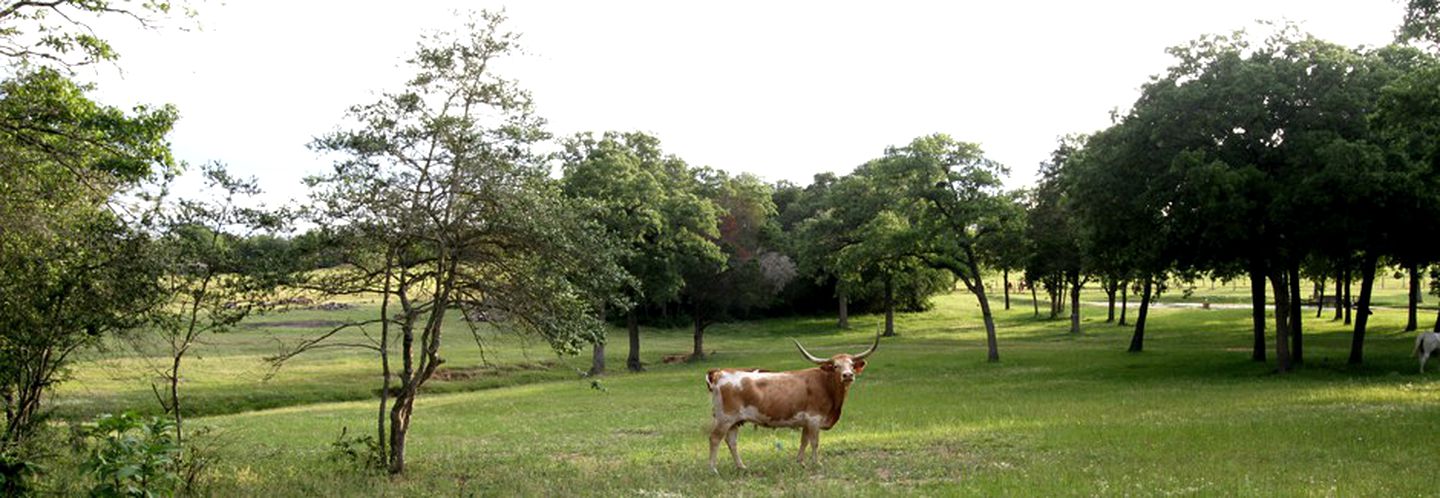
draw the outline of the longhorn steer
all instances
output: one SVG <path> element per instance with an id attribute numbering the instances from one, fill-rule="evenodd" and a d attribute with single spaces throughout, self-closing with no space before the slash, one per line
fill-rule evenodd
<path id="1" fill-rule="evenodd" d="M 819 366 L 804 370 L 777 372 L 754 369 L 713 369 L 708 371 L 705 381 L 713 402 L 713 423 L 710 433 L 710 468 L 715 472 L 718 444 L 724 439 L 738 468 L 745 468 L 737 450 L 738 430 L 746 422 L 760 426 L 802 428 L 802 434 L 797 461 L 803 465 L 806 447 L 810 446 L 812 462 L 818 464 L 818 449 L 819 431 L 831 429 L 839 420 L 848 389 L 855 378 L 865 368 L 865 359 L 878 348 L 879 335 L 867 351 L 856 355 L 839 354 L 827 359 L 816 358 L 795 340 L 796 346 L 804 357 Z"/>

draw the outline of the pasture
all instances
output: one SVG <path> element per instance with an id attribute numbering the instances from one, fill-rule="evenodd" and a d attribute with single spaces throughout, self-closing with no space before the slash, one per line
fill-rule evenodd
<path id="1" fill-rule="evenodd" d="M 898 337 L 884 340 L 850 393 L 842 421 L 821 437 L 821 467 L 804 469 L 793 462 L 799 431 L 744 428 L 739 447 L 750 469 L 738 472 L 725 457 L 717 476 L 706 465 L 709 400 L 701 377 L 709 367 L 754 367 L 780 370 L 808 368 L 788 340 L 794 336 L 819 356 L 864 349 L 881 316 L 853 316 L 851 331 L 836 331 L 831 317 L 793 318 L 714 325 L 705 340 L 714 357 L 696 364 L 663 364 L 661 357 L 689 351 L 690 329 L 644 329 L 642 347 L 649 372 L 624 373 L 624 330 L 612 330 L 608 375 L 593 383 L 576 373 L 589 367 L 589 353 L 558 359 L 542 344 L 483 330 L 484 355 L 457 319 L 448 328 L 446 372 L 418 401 L 405 476 L 392 480 L 327 458 L 343 427 L 352 435 L 373 433 L 379 370 L 371 352 L 335 349 L 301 357 L 268 377 L 263 357 L 277 351 L 277 343 L 320 331 L 319 325 L 374 310 L 362 302 L 347 311 L 301 311 L 261 316 L 232 334 L 210 337 L 186 371 L 184 389 L 196 416 L 187 423 L 213 428 L 219 459 L 206 473 L 207 491 L 220 496 L 550 496 L 877 495 L 1058 496 L 1087 495 L 1410 496 L 1434 494 L 1440 483 L 1432 461 L 1440 442 L 1440 373 L 1418 376 L 1402 310 L 1382 308 L 1373 317 L 1364 367 L 1345 366 L 1351 333 L 1337 322 L 1306 315 L 1305 365 L 1283 377 L 1249 360 L 1249 309 L 1152 309 L 1144 354 L 1125 354 L 1131 330 L 1104 323 L 1104 307 L 1085 306 L 1082 336 L 1067 334 L 1068 321 L 1033 318 L 1028 296 L 1015 295 L 1010 312 L 995 298 L 1002 362 L 985 363 L 983 330 L 973 296 L 960 292 L 939 296 L 930 312 L 897 315 Z M 71 380 L 60 387 L 54 406 L 62 419 L 127 408 L 155 411 L 147 378 L 135 372 L 150 360 L 118 345 L 77 363 Z M 1399 302 L 1400 282 L 1392 279 L 1379 299 Z M 1433 306 L 1422 311 L 1422 328 L 1434 323 Z M 1201 300 L 1209 290 L 1202 284 L 1188 300 Z M 1103 301 L 1103 294 L 1087 291 L 1084 301 Z M 1172 290 L 1161 302 L 1180 299 Z"/>

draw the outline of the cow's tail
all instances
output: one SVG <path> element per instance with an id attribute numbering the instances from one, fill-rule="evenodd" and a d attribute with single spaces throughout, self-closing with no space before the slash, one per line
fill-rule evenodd
<path id="1" fill-rule="evenodd" d="M 706 381 L 707 391 L 714 392 L 718 378 L 720 374 L 720 370 L 716 369 L 710 369 L 706 375 Z"/>

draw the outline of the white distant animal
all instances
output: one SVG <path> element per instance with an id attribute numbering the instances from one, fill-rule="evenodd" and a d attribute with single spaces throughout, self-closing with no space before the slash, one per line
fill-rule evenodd
<path id="1" fill-rule="evenodd" d="M 1417 338 L 1413 355 L 1419 357 L 1420 373 L 1424 374 L 1424 366 L 1428 357 L 1438 349 L 1440 349 L 1440 333 L 1432 332 L 1426 332 L 1420 334 Z"/>

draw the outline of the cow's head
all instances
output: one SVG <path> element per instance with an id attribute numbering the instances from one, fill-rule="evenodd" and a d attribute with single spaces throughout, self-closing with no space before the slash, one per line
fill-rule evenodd
<path id="1" fill-rule="evenodd" d="M 866 364 L 865 359 L 872 354 L 878 346 L 879 338 L 878 333 L 875 340 L 869 349 L 856 355 L 838 354 L 828 359 L 818 358 L 811 354 L 796 340 L 792 339 L 801 353 L 807 360 L 819 365 L 822 370 L 837 374 L 841 382 L 848 384 L 863 370 Z"/>

